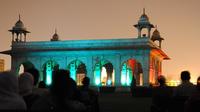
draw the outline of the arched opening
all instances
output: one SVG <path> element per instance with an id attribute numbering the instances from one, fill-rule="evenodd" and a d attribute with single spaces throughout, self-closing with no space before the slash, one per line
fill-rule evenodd
<path id="1" fill-rule="evenodd" d="M 115 82 L 114 77 L 114 71 L 112 63 L 108 62 L 110 61 L 103 60 L 101 60 L 95 64 L 94 71 L 94 80 L 96 85 L 101 86 L 114 86 L 114 80 Z"/>
<path id="2" fill-rule="evenodd" d="M 18 66 L 17 71 L 18 74 L 20 74 L 24 72 L 29 69 L 34 68 L 34 65 L 29 61 L 25 61 L 27 62 L 24 62 Z"/>
<path id="3" fill-rule="evenodd" d="M 85 64 L 79 60 L 75 60 L 71 62 L 70 62 L 68 66 L 67 65 L 67 70 L 71 71 L 70 72 L 70 77 L 76 81 L 77 83 L 77 85 L 82 85 L 82 81 L 84 77 L 85 77 L 87 73 Z"/>
<path id="4" fill-rule="evenodd" d="M 147 28 L 143 28 L 141 31 L 141 36 L 143 37 L 147 37 L 148 35 L 148 29 Z"/>
<path id="5" fill-rule="evenodd" d="M 43 78 L 47 86 L 51 85 L 52 81 L 52 75 L 54 70 L 59 69 L 59 65 L 54 61 L 52 60 L 50 60 L 46 62 L 43 66 Z"/>
<path id="6" fill-rule="evenodd" d="M 121 85 L 124 86 L 130 86 L 133 79 L 134 78 L 135 78 L 136 84 L 137 85 L 143 85 L 143 72 L 141 64 L 134 59 L 130 59 L 126 61 L 122 64 L 121 73 Z"/>

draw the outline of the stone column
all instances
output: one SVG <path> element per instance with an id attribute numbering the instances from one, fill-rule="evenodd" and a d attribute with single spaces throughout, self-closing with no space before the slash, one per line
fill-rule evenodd
<path id="1" fill-rule="evenodd" d="M 136 28 L 138 29 L 138 37 L 141 38 L 141 29 L 140 28 Z"/>
<path id="2" fill-rule="evenodd" d="M 18 66 L 17 61 L 14 57 L 15 56 L 11 56 L 11 70 L 15 73 L 19 72 L 17 70 Z"/>
<path id="3" fill-rule="evenodd" d="M 115 71 L 115 86 L 121 86 L 121 62 L 120 55 L 117 55 L 115 60 L 116 60 L 114 64 L 113 62 L 113 67 Z"/>
<path id="4" fill-rule="evenodd" d="M 93 86 L 95 85 L 95 80 L 94 82 L 95 79 L 94 78 L 93 67 L 94 69 L 93 64 L 93 60 L 92 56 L 88 56 L 87 59 L 87 63 L 85 63 L 86 65 L 87 75 L 86 73 L 87 77 L 91 78 L 90 79 L 90 85 Z"/>
<path id="5" fill-rule="evenodd" d="M 150 38 L 151 34 L 150 35 L 151 29 L 152 28 L 148 28 L 148 38 Z"/>
<path id="6" fill-rule="evenodd" d="M 148 50 L 147 52 L 145 52 L 142 62 L 141 61 L 143 72 L 143 86 L 149 86 L 149 82 L 150 68 L 150 55 L 149 57 L 150 54 Z"/>

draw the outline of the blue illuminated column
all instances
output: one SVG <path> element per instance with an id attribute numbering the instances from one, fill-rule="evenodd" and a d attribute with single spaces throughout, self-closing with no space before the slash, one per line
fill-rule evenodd
<path id="1" fill-rule="evenodd" d="M 124 63 L 122 67 L 121 76 L 121 84 L 124 86 L 130 86 L 131 84 L 132 79 L 133 75 L 132 77 L 133 73 L 130 67 L 125 63 Z"/>
<path id="2" fill-rule="evenodd" d="M 101 83 L 101 68 L 100 63 L 97 63 L 95 67 L 94 75 L 95 79 L 95 84 L 99 86 Z"/>
<path id="3" fill-rule="evenodd" d="M 131 83 L 133 75 L 131 68 L 127 68 L 128 71 L 127 72 L 126 85 L 129 86 L 131 85 Z"/>
<path id="4" fill-rule="evenodd" d="M 73 80 L 76 80 L 76 62 L 72 63 L 70 65 L 70 75 Z"/>
<path id="5" fill-rule="evenodd" d="M 52 83 L 52 75 L 53 67 L 52 62 L 48 62 L 46 65 L 46 84 L 49 85 Z"/>
<path id="6" fill-rule="evenodd" d="M 122 67 L 121 76 L 121 83 L 123 86 L 126 85 L 126 78 L 127 70 L 127 66 L 125 62 Z"/>

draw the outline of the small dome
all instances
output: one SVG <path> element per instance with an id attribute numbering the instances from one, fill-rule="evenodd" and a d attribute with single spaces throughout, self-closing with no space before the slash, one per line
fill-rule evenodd
<path id="1" fill-rule="evenodd" d="M 56 32 L 53 36 L 53 39 L 59 39 L 59 36 Z"/>
<path id="2" fill-rule="evenodd" d="M 164 40 L 160 35 L 160 33 L 156 28 L 152 35 L 151 40 L 153 41 L 158 40 L 161 41 L 159 40 Z"/>
<path id="3" fill-rule="evenodd" d="M 145 23 L 149 23 L 150 24 L 148 16 L 144 13 L 143 13 L 138 22 L 140 24 Z"/>
<path id="4" fill-rule="evenodd" d="M 23 23 L 20 18 L 20 14 L 19 16 L 19 20 L 15 23 L 15 26 L 13 26 L 13 30 L 18 31 L 26 31 L 26 28 L 25 28 Z"/>
<path id="5" fill-rule="evenodd" d="M 24 28 L 24 25 L 22 21 L 20 20 L 18 20 L 15 25 L 14 27 L 17 28 Z"/>
<path id="6" fill-rule="evenodd" d="M 55 32 L 53 36 L 52 37 L 51 41 L 58 41 L 59 39 L 59 34 L 58 36 L 56 29 Z"/>
<path id="7" fill-rule="evenodd" d="M 154 28 L 154 26 L 150 23 L 149 18 L 145 13 L 145 9 L 143 9 L 143 13 L 140 17 L 138 21 L 138 24 L 134 25 L 135 27 L 140 29 L 143 28 Z"/>

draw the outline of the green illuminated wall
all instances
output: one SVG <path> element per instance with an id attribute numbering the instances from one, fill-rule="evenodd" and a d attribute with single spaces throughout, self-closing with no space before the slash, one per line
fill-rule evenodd
<path id="1" fill-rule="evenodd" d="M 43 72 L 45 79 L 44 77 L 46 85 L 49 85 L 47 86 L 51 85 L 52 81 L 52 73 L 56 65 L 57 64 L 53 61 L 51 60 L 45 63 Z"/>
<path id="2" fill-rule="evenodd" d="M 132 79 L 133 75 L 132 70 L 125 62 L 122 66 L 121 77 L 121 84 L 124 86 L 130 86 Z"/>

